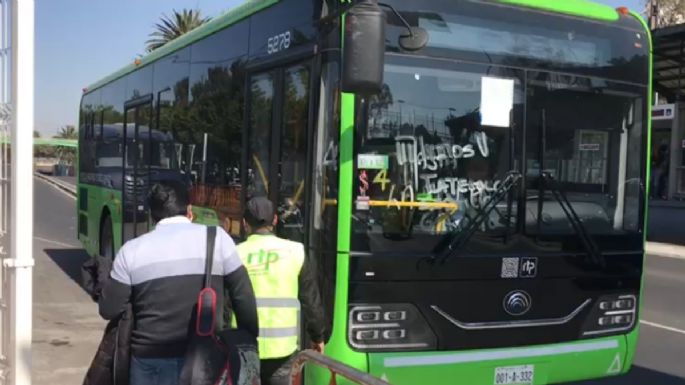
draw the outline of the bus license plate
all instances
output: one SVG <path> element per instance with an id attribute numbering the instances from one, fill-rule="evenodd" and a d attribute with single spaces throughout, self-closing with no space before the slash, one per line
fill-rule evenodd
<path id="1" fill-rule="evenodd" d="M 519 366 L 499 367 L 494 370 L 495 372 L 494 385 L 529 385 L 533 384 L 534 378 L 534 365 L 523 365 Z"/>

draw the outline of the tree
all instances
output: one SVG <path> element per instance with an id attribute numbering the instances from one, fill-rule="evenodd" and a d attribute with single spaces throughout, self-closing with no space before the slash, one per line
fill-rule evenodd
<path id="1" fill-rule="evenodd" d="M 78 132 L 75 128 L 75 127 L 71 125 L 68 125 L 61 128 L 60 129 L 57 135 L 54 136 L 54 138 L 63 139 L 78 139 Z"/>
<path id="2" fill-rule="evenodd" d="M 209 21 L 209 17 L 202 17 L 199 10 L 190 10 L 184 9 L 180 12 L 173 10 L 173 15 L 170 17 L 165 14 L 162 15 L 160 22 L 155 24 L 156 30 L 149 35 L 150 39 L 146 41 L 147 46 L 145 51 L 151 52 L 158 48 L 192 30 Z"/>
<path id="3" fill-rule="evenodd" d="M 41 136 L 40 132 L 36 130 L 34 130 L 33 135 L 34 138 L 40 138 Z"/>
<path id="4" fill-rule="evenodd" d="M 656 24 L 655 28 L 659 28 L 677 24 L 685 23 L 685 0 L 645 0 L 645 14 L 652 17 L 652 4 L 655 3 L 657 7 Z"/>

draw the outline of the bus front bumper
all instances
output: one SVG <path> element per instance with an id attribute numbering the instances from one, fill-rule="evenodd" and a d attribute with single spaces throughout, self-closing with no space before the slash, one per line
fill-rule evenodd
<path id="1" fill-rule="evenodd" d="M 632 362 L 628 341 L 636 340 L 627 335 L 616 336 L 575 342 L 515 348 L 448 352 L 369 353 L 369 372 L 374 376 L 383 379 L 393 385 L 416 385 L 420 384 L 443 385 L 476 385 L 523 384 L 540 385 L 575 381 L 617 375 L 628 371 Z M 528 377 L 532 371 L 532 379 L 516 377 L 524 373 L 524 377 Z"/>

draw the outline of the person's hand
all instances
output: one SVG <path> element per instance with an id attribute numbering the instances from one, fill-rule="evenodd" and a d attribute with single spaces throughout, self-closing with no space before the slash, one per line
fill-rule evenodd
<path id="1" fill-rule="evenodd" d="M 312 349 L 316 351 L 321 354 L 324 354 L 324 342 L 320 342 L 318 343 L 312 343 Z"/>

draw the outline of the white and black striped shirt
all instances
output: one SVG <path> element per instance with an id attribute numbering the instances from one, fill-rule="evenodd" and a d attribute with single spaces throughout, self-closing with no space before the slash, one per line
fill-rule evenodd
<path id="1" fill-rule="evenodd" d="M 160 221 L 154 230 L 128 242 L 121 248 L 114 261 L 110 280 L 105 286 L 99 303 L 100 313 L 105 319 L 112 319 L 121 314 L 127 303 L 133 304 L 134 324 L 131 341 L 133 356 L 154 358 L 182 356 L 186 349 L 190 318 L 203 284 L 206 252 L 206 226 L 191 223 L 186 217 L 177 216 Z M 249 277 L 238 255 L 234 242 L 223 229 L 217 228 L 212 272 L 213 278 L 212 285 L 218 294 L 218 307 L 227 302 L 222 299 L 225 287 L 240 328 L 246 329 L 256 336 L 258 327 L 255 299 Z M 224 309 L 218 308 L 217 313 L 222 315 Z"/>

